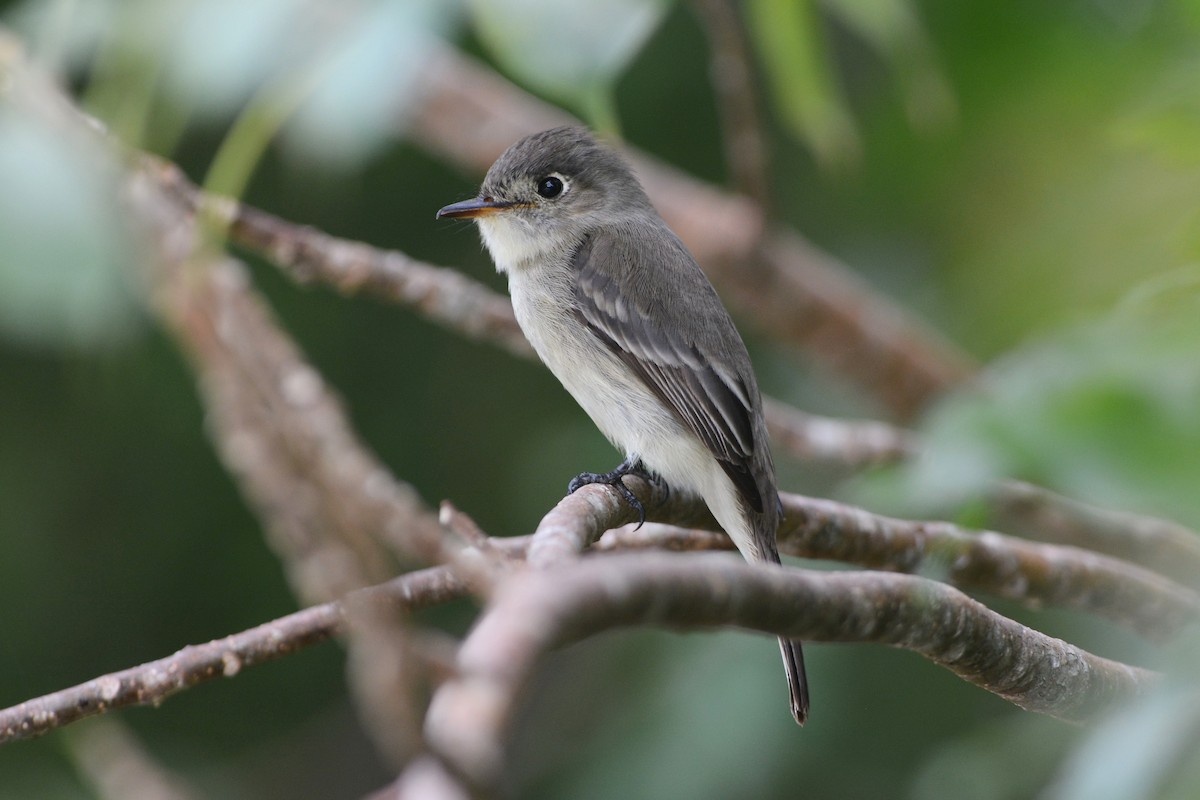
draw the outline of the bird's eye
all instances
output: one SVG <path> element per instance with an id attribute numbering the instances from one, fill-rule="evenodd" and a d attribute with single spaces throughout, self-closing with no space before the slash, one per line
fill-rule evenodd
<path id="1" fill-rule="evenodd" d="M 565 188 L 565 184 L 561 178 L 555 175 L 550 175 L 539 180 L 537 186 L 537 193 L 542 197 L 548 199 L 552 199 L 557 197 L 562 194 Z"/>

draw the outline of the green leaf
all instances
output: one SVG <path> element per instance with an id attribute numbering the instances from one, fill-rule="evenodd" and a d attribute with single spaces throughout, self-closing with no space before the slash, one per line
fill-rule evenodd
<path id="1" fill-rule="evenodd" d="M 333 48 L 326 62 L 319 66 L 317 85 L 285 130 L 286 142 L 296 152 L 335 165 L 352 166 L 368 158 L 393 139 L 399 124 L 421 87 L 422 67 L 437 36 L 447 30 L 459 15 L 459 3 L 446 0 L 392 0 L 363 11 Z"/>
<path id="2" fill-rule="evenodd" d="M 1200 94 L 1195 81 L 1196 71 L 1200 64 L 1195 58 L 1188 58 L 1164 71 L 1126 114 L 1117 120 L 1113 127 L 1113 138 L 1119 144 L 1146 150 L 1161 159 L 1171 167 L 1194 170 L 1200 163 Z"/>
<path id="3" fill-rule="evenodd" d="M 811 0 L 749 0 L 747 6 L 749 30 L 766 71 L 774 103 L 790 131 L 811 149 L 818 160 L 827 166 L 851 163 L 857 160 L 860 148 L 858 135 L 842 94 L 835 81 L 818 13 Z"/>
<path id="4" fill-rule="evenodd" d="M 89 158 L 87 144 L 71 140 L 5 106 L 0 108 L 0 334 L 29 344 L 56 347 L 101 347 L 123 340 L 135 327 L 138 309 L 125 273 L 133 252 L 114 199 L 116 194 L 110 175 L 97 166 L 99 159 Z"/>
<path id="5" fill-rule="evenodd" d="M 1097 729 L 1064 764 L 1057 780 L 1043 796 L 1050 800 L 1116 800 L 1164 797 L 1162 790 L 1179 771 L 1180 765 L 1196 759 L 1196 731 L 1200 724 L 1200 703 L 1194 683 L 1183 685 L 1173 681 L 1161 685 Z M 1196 796 L 1194 784 L 1190 790 L 1176 796 Z"/>
<path id="6" fill-rule="evenodd" d="M 503 68 L 522 83 L 583 114 L 595 128 L 614 134 L 617 123 L 610 94 L 619 76 L 659 24 L 669 4 L 668 0 L 578 0 L 569 3 L 558 0 L 474 0 L 470 6 L 477 35 Z"/>
<path id="7" fill-rule="evenodd" d="M 93 61 L 87 105 L 135 147 L 159 133 L 163 106 L 178 118 L 225 121 L 253 103 L 276 111 L 271 136 L 289 119 L 289 144 L 297 154 L 345 166 L 357 164 L 390 140 L 420 85 L 422 61 L 432 40 L 460 16 L 462 3 L 449 0 L 378 0 L 355 4 L 319 3 L 299 0 L 90 0 L 85 14 L 61 13 L 73 4 L 66 0 L 59 3 L 26 2 L 14 17 L 54 60 L 80 68 Z"/>
<path id="8" fill-rule="evenodd" d="M 899 80 L 910 122 L 918 129 L 935 130 L 946 126 L 955 116 L 955 103 L 949 86 L 937 66 L 932 48 L 910 0 L 824 0 L 825 5 L 849 28 L 865 40 L 889 61 Z"/>
<path id="9" fill-rule="evenodd" d="M 1200 273 L 1189 268 L 1135 292 L 1109 319 L 1068 329 L 1044 341 L 1022 348 L 990 367 L 971 388 L 943 401 L 922 425 L 925 446 L 919 459 L 900 471 L 900 484 L 893 488 L 921 510 L 964 502 L 988 490 L 992 481 L 1006 477 L 1026 478 L 1083 500 L 1198 523 L 1200 515 L 1200 399 Z"/>

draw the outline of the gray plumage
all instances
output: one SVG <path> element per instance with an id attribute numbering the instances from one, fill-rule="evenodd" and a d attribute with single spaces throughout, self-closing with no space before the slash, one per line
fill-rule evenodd
<path id="1" fill-rule="evenodd" d="M 565 127 L 539 133 L 515 143 L 491 166 L 477 198 L 443 208 L 438 216 L 475 218 L 498 269 L 506 273 L 518 322 L 540 357 L 630 463 L 640 462 L 677 490 L 700 495 L 747 560 L 779 564 L 776 540 L 780 507 L 758 387 L 746 348 L 717 294 L 689 252 L 653 208 L 634 175 L 620 157 L 581 128 Z M 780 639 L 791 695 L 791 711 L 802 724 L 809 708 L 801 645 Z"/>

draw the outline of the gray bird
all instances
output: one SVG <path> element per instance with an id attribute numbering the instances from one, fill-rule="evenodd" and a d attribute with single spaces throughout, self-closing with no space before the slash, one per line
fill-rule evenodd
<path id="1" fill-rule="evenodd" d="M 541 359 L 626 459 L 612 473 L 583 473 L 569 483 L 569 493 L 588 483 L 606 483 L 616 488 L 644 519 L 644 509 L 620 479 L 629 474 L 662 480 L 673 489 L 700 495 L 747 561 L 780 564 L 776 536 L 781 511 L 758 385 L 744 344 L 717 294 L 690 253 L 657 213 L 630 169 L 614 151 L 600 144 L 582 127 L 560 127 L 529 136 L 512 145 L 489 169 L 478 197 L 441 208 L 436 217 L 474 218 L 498 270 L 507 274 L 517 322 Z M 794 719 L 802 725 L 808 715 L 809 701 L 800 643 L 780 639 Z"/>

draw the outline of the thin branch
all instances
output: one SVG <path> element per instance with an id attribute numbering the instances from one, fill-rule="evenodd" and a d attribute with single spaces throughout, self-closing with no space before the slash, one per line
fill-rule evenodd
<path id="1" fill-rule="evenodd" d="M 672 552 L 728 551 L 736 549 L 731 539 L 723 532 L 685 528 L 663 523 L 648 522 L 643 525 L 628 524 L 605 531 L 588 551 L 599 553 L 650 549 Z"/>
<path id="2" fill-rule="evenodd" d="M 222 677 L 234 677 L 246 668 L 273 661 L 342 633 L 344 623 L 343 602 L 353 602 L 359 598 L 385 600 L 401 610 L 414 611 L 464 596 L 469 588 L 443 566 L 410 573 L 381 585 L 361 590 L 346 600 L 314 606 L 231 636 L 202 644 L 185 647 L 171 656 L 107 675 L 0 711 L 0 743 L 39 736 L 69 723 L 112 710 L 137 705 L 158 705 L 181 690 Z"/>
<path id="3" fill-rule="evenodd" d="M 1073 721 L 1088 721 L 1148 687 L 1155 679 L 1154 673 L 1101 658 L 1011 621 L 946 585 L 916 577 L 878 573 L 817 573 L 744 563 L 722 555 L 638 554 L 601 556 L 566 564 L 553 571 L 534 571 L 506 584 L 460 651 L 460 678 L 443 685 L 430 708 L 426 729 L 428 741 L 453 769 L 484 789 L 497 787 L 505 775 L 505 746 L 515 710 L 546 652 L 616 627 L 645 625 L 683 629 L 734 626 L 808 641 L 882 643 L 912 650 L 970 682 L 1025 709 Z"/>
<path id="4" fill-rule="evenodd" d="M 890 518 L 828 500 L 782 494 L 785 513 L 779 532 L 781 551 L 800 556 L 838 560 L 862 566 L 922 574 L 967 589 L 981 591 L 1036 607 L 1049 606 L 1068 608 L 1095 614 L 1149 637 L 1163 640 L 1200 617 L 1200 597 L 1194 592 L 1154 572 L 1120 560 L 1078 548 L 1034 543 L 990 531 L 971 531 L 947 522 L 913 521 Z"/>
<path id="5" fill-rule="evenodd" d="M 66 751 L 81 777 L 99 800 L 197 800 L 200 795 L 180 778 L 155 761 L 134 734 L 126 726 L 112 718 L 94 721 L 73 731 L 66 739 Z"/>
<path id="6" fill-rule="evenodd" d="M 533 359 L 534 353 L 517 324 L 509 299 L 458 271 L 426 264 L 395 250 L 380 250 L 362 243 L 336 238 L 310 227 L 295 225 L 247 205 L 230 205 L 229 234 L 236 243 L 261 253 L 299 283 L 321 282 L 350 297 L 361 293 L 413 308 L 431 320 L 473 340 L 490 342 L 516 355 Z M 190 195 L 192 202 L 204 200 L 193 185 L 178 183 L 178 188 Z"/>
<path id="7" fill-rule="evenodd" d="M 632 160 L 656 206 L 700 261 L 729 302 L 748 321 L 780 341 L 792 342 L 818 361 L 857 382 L 901 420 L 909 419 L 933 398 L 966 380 L 976 369 L 971 360 L 940 335 L 873 290 L 847 268 L 794 233 L 781 228 L 770 232 L 760 211 L 748 200 L 722 193 L 685 174 L 644 155 L 634 154 Z M 481 65 L 448 48 L 430 55 L 423 77 L 425 96 L 407 116 L 412 137 L 425 149 L 481 174 L 507 146 L 528 133 L 572 121 L 561 111 L 542 103 Z M 763 269 L 746 269 L 757 262 Z"/>
<path id="8" fill-rule="evenodd" d="M 38 735 L 78 719 L 130 705 L 158 705 L 178 691 L 280 658 L 340 634 L 344 625 L 343 609 L 345 601 L 314 606 L 244 632 L 204 644 L 187 647 L 170 657 L 119 672 L 0 711 L 0 743 Z M 932 532 L 921 546 L 922 524 L 881 518 L 824 501 L 784 494 L 787 515 L 781 542 L 786 552 L 821 558 L 834 558 L 893 569 L 917 569 L 931 553 L 947 553 L 949 561 L 965 560 L 957 575 L 961 586 L 980 588 L 990 580 L 979 563 L 1015 564 L 1018 569 L 1037 563 L 1019 549 L 1039 546 L 994 535 L 985 548 L 967 547 L 953 556 L 947 552 L 964 538 L 959 532 Z M 555 510 L 556 526 L 576 527 L 576 532 L 561 532 L 569 542 L 587 542 L 599 537 L 598 551 L 657 549 L 679 551 L 732 548 L 727 536 L 652 522 L 634 531 L 632 510 L 609 489 L 592 485 L 561 501 Z M 446 566 L 411 573 L 351 595 L 411 611 L 465 596 L 470 588 Z M 670 518 L 685 524 L 715 526 L 700 502 L 672 496 L 669 500 L 642 480 L 628 479 L 654 518 Z M 488 540 L 490 548 L 514 560 L 524 557 L 536 536 Z M 1079 575 L 1082 570 L 1070 564 L 1078 552 L 1068 548 L 1053 548 L 1064 560 L 1058 564 L 1066 575 Z M 561 556 L 575 545 L 544 562 L 566 567 L 573 560 Z M 577 515 L 573 526 L 566 519 L 571 512 Z M 1065 577 L 1052 583 L 1070 583 Z M 1078 553 L 1085 561 L 1091 554 Z"/>
<path id="9" fill-rule="evenodd" d="M 764 397 L 764 409 L 773 448 L 800 460 L 836 464 L 852 468 L 863 468 L 902 461 L 915 454 L 917 447 L 916 436 L 910 431 L 878 421 L 838 419 L 811 414 L 769 397 Z"/>
<path id="10" fill-rule="evenodd" d="M 745 31 L 737 3 L 732 0 L 695 0 L 692 5 L 709 41 L 710 60 L 709 73 L 715 96 L 720 122 L 726 163 L 736 190 L 751 199 L 762 209 L 770 209 L 770 184 L 767 178 L 767 152 L 756 95 L 756 85 Z"/>
<path id="11" fill-rule="evenodd" d="M 1023 535 L 1101 552 L 1147 567 L 1194 588 L 1200 588 L 1200 534 L 1176 522 L 1093 507 L 1024 482 L 1008 481 L 998 486 L 991 496 L 991 508 L 1001 525 L 1021 531 Z"/>
<path id="12" fill-rule="evenodd" d="M 536 356 L 518 326 L 508 298 L 455 270 L 423 263 L 395 250 L 381 250 L 359 242 L 336 238 L 311 227 L 294 224 L 250 206 L 205 195 L 179 171 L 160 159 L 145 155 L 138 162 L 165 190 L 196 211 L 203 207 L 218 215 L 234 242 L 261 254 L 299 283 L 323 282 L 349 297 L 360 293 L 410 307 L 437 324 L 473 340 L 488 342 L 520 357 L 532 359 Z M 774 444 L 797 458 L 861 467 L 896 461 L 910 455 L 915 448 L 910 432 L 879 422 L 840 420 L 811 415 L 769 398 L 765 402 L 766 417 Z"/>

